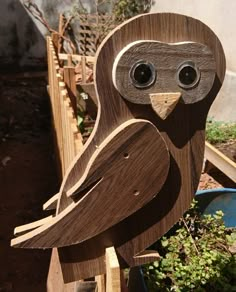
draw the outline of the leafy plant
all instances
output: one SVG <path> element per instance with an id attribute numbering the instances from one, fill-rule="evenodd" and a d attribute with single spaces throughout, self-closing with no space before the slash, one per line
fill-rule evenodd
<path id="1" fill-rule="evenodd" d="M 222 220 L 223 213 L 219 211 L 213 216 L 209 215 L 201 216 L 196 207 L 196 202 L 194 202 L 189 210 L 179 221 L 166 236 L 162 237 L 155 245 L 161 256 L 160 261 L 143 267 L 144 273 L 149 292 L 160 291 L 166 292 L 169 291 L 183 292 L 188 291 L 226 291 L 224 292 L 236 291 L 236 256 L 232 248 L 236 242 L 236 233 L 226 229 Z"/>
<path id="2" fill-rule="evenodd" d="M 150 11 L 152 4 L 153 1 L 151 0 L 146 0 L 142 1 L 138 0 L 118 0 L 120 1 L 115 1 L 113 12 L 117 20 L 122 21 L 123 21 L 126 19 L 128 19 L 134 16 L 142 13 L 146 13 Z"/>
<path id="3" fill-rule="evenodd" d="M 222 143 L 226 142 L 230 140 L 235 140 L 236 138 L 236 123 L 227 123 L 215 121 L 211 119 L 210 118 L 207 122 L 206 127 L 206 140 L 210 142 L 212 144 Z"/>

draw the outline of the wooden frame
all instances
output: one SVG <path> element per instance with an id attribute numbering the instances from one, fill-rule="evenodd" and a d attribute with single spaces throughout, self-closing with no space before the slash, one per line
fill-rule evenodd
<path id="1" fill-rule="evenodd" d="M 214 165 L 225 174 L 232 180 L 235 182 L 236 182 L 236 163 L 234 162 L 230 159 L 208 142 L 206 142 L 205 145 L 205 159 L 210 162 Z"/>

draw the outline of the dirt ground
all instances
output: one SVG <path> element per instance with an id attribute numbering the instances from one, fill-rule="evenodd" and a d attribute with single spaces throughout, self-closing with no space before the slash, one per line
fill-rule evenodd
<path id="1" fill-rule="evenodd" d="M 29 292 L 41 292 L 46 291 L 46 279 L 48 271 L 50 256 L 50 251 L 17 249 L 10 247 L 10 240 L 14 237 L 13 233 L 14 227 L 34 221 L 43 217 L 48 214 L 43 214 L 41 205 L 58 190 L 58 182 L 53 151 L 53 142 L 50 124 L 50 112 L 49 101 L 46 89 L 46 79 L 4 80 L 0 80 L 1 93 L 0 98 L 0 192 L 1 199 L 0 204 L 0 291 Z"/>
<path id="2" fill-rule="evenodd" d="M 230 141 L 229 141 L 225 143 L 217 144 L 214 146 L 223 153 L 233 161 L 236 162 L 236 141 L 234 140 Z"/>
<path id="3" fill-rule="evenodd" d="M 1 199 L 0 204 L 0 292 L 10 291 L 19 292 L 42 292 L 46 291 L 46 281 L 49 265 L 50 255 L 50 251 L 17 249 L 10 247 L 10 240 L 14 237 L 13 233 L 14 227 L 34 221 L 47 215 L 42 210 L 42 206 L 45 201 L 58 191 L 59 187 L 56 169 L 56 165 L 53 148 L 53 139 L 51 129 L 50 104 L 46 89 L 47 81 L 43 78 L 9 79 L 0 77 L 0 85 L 1 89 L 0 102 L 0 192 Z M 223 185 L 206 174 L 202 174 L 201 181 L 199 187 L 201 189 L 221 187 Z M 229 186 L 226 181 L 222 181 L 225 187 Z"/>

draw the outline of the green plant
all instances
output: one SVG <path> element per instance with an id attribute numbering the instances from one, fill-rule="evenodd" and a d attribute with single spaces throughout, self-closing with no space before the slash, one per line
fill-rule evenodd
<path id="1" fill-rule="evenodd" d="M 138 0 L 119 0 L 114 2 L 113 12 L 117 20 L 122 21 L 123 21 L 141 13 L 145 13 L 149 12 L 152 5 L 153 0 L 146 0 L 142 1 Z"/>
<path id="2" fill-rule="evenodd" d="M 207 122 L 206 127 L 206 140 L 210 142 L 211 144 L 222 143 L 227 142 L 227 141 L 236 139 L 236 123 L 227 123 L 215 121 L 211 119 L 210 118 Z"/>
<path id="3" fill-rule="evenodd" d="M 150 265 L 145 265 L 143 269 L 149 292 L 164 291 L 174 291 L 178 292 L 197 291 L 226 291 L 224 292 L 236 291 L 236 257 L 232 249 L 236 242 L 236 233 L 226 229 L 222 220 L 223 213 L 219 210 L 214 216 L 206 215 L 202 217 L 197 210 L 195 201 L 189 210 L 171 230 L 168 234 L 160 239 L 155 245 L 161 256 L 161 260 Z"/>

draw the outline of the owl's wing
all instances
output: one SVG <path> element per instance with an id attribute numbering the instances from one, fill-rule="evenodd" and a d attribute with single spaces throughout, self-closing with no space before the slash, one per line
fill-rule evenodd
<path id="1" fill-rule="evenodd" d="M 158 193 L 166 180 L 169 169 L 169 152 L 163 139 L 154 125 L 147 121 L 134 119 L 126 122 L 120 126 L 106 138 L 102 144 L 98 146 L 97 150 L 91 158 L 88 164 L 85 172 L 80 181 L 80 186 L 73 194 L 73 203 L 56 216 L 40 222 L 32 223 L 37 228 L 25 234 L 17 238 L 12 240 L 12 246 L 36 248 L 46 248 L 67 246 L 79 243 L 91 238 L 99 234 L 128 217 L 141 208 L 154 198 Z"/>

